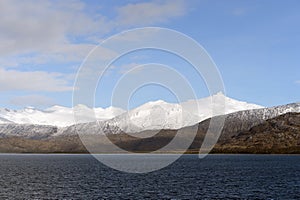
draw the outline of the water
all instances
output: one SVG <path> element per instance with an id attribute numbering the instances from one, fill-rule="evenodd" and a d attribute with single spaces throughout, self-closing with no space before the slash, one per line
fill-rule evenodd
<path id="1" fill-rule="evenodd" d="M 145 198 L 156 199 L 250 199 L 300 199 L 300 156 L 286 155 L 212 155 L 200 160 L 194 155 L 186 155 L 176 162 L 165 169 L 147 174 L 129 174 L 111 169 L 101 164 L 89 155 L 0 155 L 0 199 L 141 199 Z"/>

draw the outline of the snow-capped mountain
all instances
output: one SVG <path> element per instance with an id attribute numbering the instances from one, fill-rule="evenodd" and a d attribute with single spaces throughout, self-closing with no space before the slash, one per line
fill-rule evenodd
<path id="1" fill-rule="evenodd" d="M 80 119 L 78 122 L 83 123 L 95 121 L 95 118 L 103 124 L 103 127 L 116 127 L 125 132 L 138 132 L 143 130 L 170 129 L 178 129 L 185 126 L 189 126 L 197 123 L 203 120 L 219 114 L 226 114 L 238 111 L 252 109 L 262 108 L 262 106 L 257 105 L 235 100 L 227 97 L 221 93 L 205 98 L 197 100 L 192 100 L 178 104 L 168 103 L 161 100 L 147 103 L 139 107 L 133 109 L 126 112 L 120 108 L 110 107 L 104 109 L 102 108 L 96 108 L 92 109 L 84 105 L 78 105 L 73 108 L 71 108 L 60 106 L 54 106 L 44 110 L 36 109 L 32 107 L 27 107 L 21 110 L 0 109 L 0 124 L 8 123 L 25 124 L 48 125 L 63 127 L 69 126 L 75 124 L 74 115 L 74 110 Z M 213 113 L 212 108 L 218 111 L 223 109 L 224 112 L 220 113 Z"/>
<path id="2" fill-rule="evenodd" d="M 0 124 L 10 124 L 15 123 L 4 118 L 0 117 Z"/>
<path id="3" fill-rule="evenodd" d="M 171 104 L 160 101 L 155 102 L 150 102 L 130 111 L 119 115 L 111 119 L 102 121 L 85 123 L 63 127 L 26 124 L 18 124 L 10 122 L 0 124 L 0 137 L 20 136 L 26 138 L 43 138 L 61 136 L 73 136 L 77 133 L 84 134 L 115 134 L 128 131 L 135 132 L 142 130 L 153 129 L 157 129 L 161 127 L 165 129 L 171 129 L 188 125 L 189 123 L 193 123 L 199 119 L 195 114 L 185 113 L 187 111 L 183 111 L 179 104 Z M 240 131 L 247 130 L 254 126 L 263 122 L 268 119 L 287 113 L 292 112 L 300 113 L 300 103 L 294 103 L 285 105 L 266 108 L 256 108 L 231 113 L 226 115 L 225 125 L 222 132 L 229 133 L 224 136 L 232 137 L 232 133 L 236 133 Z M 204 132 L 208 126 L 209 120 L 202 120 L 198 127 L 200 132 Z M 148 120 L 150 115 L 157 118 L 155 119 L 151 119 L 150 122 L 142 123 L 144 120 Z M 176 121 L 180 125 L 173 125 Z M 132 117 L 131 120 L 127 121 L 128 117 Z M 180 113 L 184 117 L 178 117 Z M 132 123 L 132 119 L 137 121 Z M 183 121 L 186 124 L 182 124 Z"/>
<path id="4" fill-rule="evenodd" d="M 18 137 L 34 139 L 41 139 L 50 137 L 56 134 L 59 129 L 55 126 L 42 125 L 24 124 L 14 124 L 9 123 L 5 124 L 1 124 L 0 127 L 0 137 Z"/>
<path id="5" fill-rule="evenodd" d="M 73 108 L 71 108 L 60 106 L 54 106 L 44 110 L 40 110 L 32 107 L 27 107 L 21 110 L 0 109 L 0 124 L 7 123 L 25 124 L 48 125 L 63 127 L 69 126 L 74 124 L 74 115 L 73 110 L 79 111 L 82 116 L 83 122 L 94 121 L 94 117 L 89 114 L 94 111 L 96 117 L 99 121 L 104 120 L 110 119 L 125 112 L 123 110 L 118 108 L 110 107 L 105 109 L 99 108 L 91 109 L 84 105 L 78 105 Z"/>
<path id="6" fill-rule="evenodd" d="M 282 115 L 288 113 L 300 113 L 300 102 L 298 103 L 294 103 L 278 106 L 274 106 L 274 107 L 249 110 L 240 111 L 236 112 L 226 115 L 226 117 L 222 132 L 223 132 L 223 136 L 218 140 L 220 141 L 228 139 L 230 140 L 234 135 L 239 133 L 243 131 L 247 131 L 251 129 L 253 127 L 260 124 L 265 122 L 266 120 L 274 118 Z M 209 122 L 209 120 L 205 120 L 200 123 L 198 128 L 203 132 L 206 132 Z M 273 128 L 276 128 L 275 124 Z M 293 119 L 290 120 L 293 121 Z"/>
<path id="7" fill-rule="evenodd" d="M 236 100 L 225 96 L 225 95 L 220 92 L 212 96 L 196 100 L 191 100 L 186 102 L 180 103 L 183 108 L 183 109 L 199 117 L 199 121 L 201 121 L 214 116 L 219 115 L 227 114 L 239 111 L 256 109 L 263 108 L 263 106 L 258 105 L 245 102 Z"/>
<path id="8" fill-rule="evenodd" d="M 149 102 L 141 106 L 131 110 L 116 117 L 106 121 L 104 121 L 106 127 L 118 127 L 124 132 L 130 133 L 131 132 L 137 132 L 145 130 L 170 129 L 177 129 L 197 123 L 200 119 L 198 116 L 186 110 L 179 104 L 175 104 L 169 103 L 159 100 L 160 101 Z"/>
<path id="9" fill-rule="evenodd" d="M 84 134 L 116 134 L 124 132 L 128 133 L 133 132 L 138 132 L 142 130 L 153 130 L 158 129 L 159 126 L 153 126 L 158 124 L 160 120 L 164 120 L 164 114 L 160 115 L 161 116 L 156 115 L 157 119 L 152 121 L 152 123 L 143 123 L 139 124 L 135 122 L 132 125 L 132 120 L 126 121 L 130 116 L 134 116 L 132 119 L 139 114 L 139 109 L 145 106 L 143 106 L 128 112 L 130 113 L 125 113 L 112 119 L 95 123 L 85 123 L 66 127 L 60 130 L 55 136 L 60 135 L 71 135 L 75 133 Z M 266 108 L 257 108 L 255 105 L 254 109 L 243 110 L 235 112 L 230 113 L 225 115 L 226 119 L 223 129 L 224 132 L 235 133 L 240 131 L 247 130 L 256 125 L 263 122 L 268 119 L 287 113 L 292 112 L 296 112 L 300 113 L 300 103 L 294 103 L 285 105 Z M 201 122 L 199 126 L 199 131 L 206 132 L 207 128 L 209 124 L 209 120 L 202 120 L 195 123 L 192 121 L 199 119 L 194 115 L 190 115 L 190 121 L 185 120 L 186 124 L 181 127 L 187 126 L 189 122 L 193 125 Z M 161 129 L 175 129 L 176 125 L 164 121 L 159 124 L 163 124 Z M 153 102 L 146 104 L 146 106 L 153 105 L 161 104 L 161 102 Z M 176 117 L 178 118 L 172 118 L 179 121 L 184 118 Z M 169 103 L 164 103 L 166 108 Z M 156 113 L 161 113 L 162 109 L 157 109 L 161 111 Z M 180 109 L 176 111 L 180 114 Z M 224 135 L 231 136 L 230 134 L 226 134 Z"/>
<path id="10" fill-rule="evenodd" d="M 145 130 L 172 129 L 178 129 L 186 126 L 190 126 L 213 116 L 232 113 L 234 112 L 251 109 L 258 109 L 264 107 L 257 105 L 235 100 L 225 96 L 221 93 L 217 93 L 217 94 L 209 97 L 197 100 L 193 100 L 177 104 L 168 103 L 161 100 L 147 103 L 137 108 L 131 110 L 116 117 L 109 120 L 103 121 L 105 127 L 118 127 L 121 131 L 129 133 L 134 132 L 139 132 Z M 214 108 L 216 112 L 212 112 Z M 217 112 L 222 111 L 224 112 Z"/>

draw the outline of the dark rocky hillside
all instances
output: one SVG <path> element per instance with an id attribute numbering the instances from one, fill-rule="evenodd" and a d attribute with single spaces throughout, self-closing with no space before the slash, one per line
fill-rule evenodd
<path id="1" fill-rule="evenodd" d="M 230 139 L 223 140 L 219 142 L 215 149 L 216 152 L 241 153 L 300 153 L 300 113 L 288 113 L 268 120 L 253 127 L 246 131 L 241 131 L 236 134 Z"/>

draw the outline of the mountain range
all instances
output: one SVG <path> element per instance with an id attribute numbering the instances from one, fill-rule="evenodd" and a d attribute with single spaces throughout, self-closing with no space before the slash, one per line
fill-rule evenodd
<path id="1" fill-rule="evenodd" d="M 227 97 L 220 93 L 209 97 L 197 100 L 192 100 L 178 104 L 165 102 L 161 100 L 146 103 L 138 107 L 128 111 L 116 107 L 100 108 L 90 108 L 84 105 L 76 105 L 75 107 L 71 108 L 60 106 L 55 106 L 42 110 L 31 107 L 27 107 L 20 110 L 15 110 L 4 108 L 0 108 L 0 124 L 23 124 L 46 125 L 61 127 L 66 127 L 75 124 L 74 113 L 78 113 L 81 123 L 98 121 L 99 122 L 104 122 L 117 126 L 121 129 L 128 132 L 138 132 L 147 129 L 176 129 L 195 124 L 216 114 L 217 113 L 212 113 L 212 109 L 218 110 L 226 104 L 226 106 L 221 114 L 226 114 L 242 110 L 262 108 L 262 106 L 257 105 L 235 100 Z"/>
<path id="2" fill-rule="evenodd" d="M 298 120 L 300 111 L 300 103 L 295 103 L 267 108 L 257 105 L 235 100 L 219 93 L 210 97 L 175 104 L 165 102 L 161 100 L 147 103 L 134 109 L 127 111 L 115 107 L 91 109 L 83 105 L 78 105 L 73 108 L 68 108 L 60 106 L 54 106 L 45 110 L 41 110 L 30 107 L 20 110 L 0 109 L 0 152 L 70 152 L 87 152 L 77 134 L 79 132 L 88 135 L 96 135 L 100 138 L 97 142 L 92 139 L 90 141 L 93 145 L 104 146 L 107 144 L 101 142 L 101 135 L 109 135 L 109 139 L 118 146 L 129 151 L 144 152 L 150 152 L 158 149 L 169 143 L 179 130 L 187 135 L 196 130 L 197 134 L 188 152 L 197 152 L 202 143 L 211 119 L 225 116 L 225 121 L 221 136 L 212 152 L 222 153 L 291 153 L 300 152 L 300 148 Z M 80 124 L 76 124 L 73 115 L 73 109 L 77 112 L 82 120 Z M 142 134 L 154 131 L 153 138 L 139 138 Z M 287 146 L 281 146 L 279 140 L 285 137 L 290 141 L 284 144 Z M 288 129 L 280 128 L 274 129 L 273 125 L 286 128 L 284 120 L 288 121 Z M 282 130 L 280 139 L 273 134 L 278 134 L 278 130 Z M 181 140 L 185 142 L 186 138 L 182 136 Z M 211 112 L 213 107 L 218 112 Z M 92 110 L 94 116 L 89 116 Z M 175 147 L 172 151 L 178 151 Z"/>

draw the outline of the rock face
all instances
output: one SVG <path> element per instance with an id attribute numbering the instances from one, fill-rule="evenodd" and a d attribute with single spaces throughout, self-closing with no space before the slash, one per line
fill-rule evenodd
<path id="1" fill-rule="evenodd" d="M 222 132 L 222 134 L 219 140 L 219 141 L 223 141 L 227 140 L 231 138 L 240 132 L 248 130 L 252 127 L 264 122 L 264 121 L 275 117 L 286 113 L 292 112 L 299 113 L 300 111 L 300 103 L 293 103 L 291 104 L 290 104 L 268 108 L 257 109 L 251 110 L 241 111 L 234 113 L 226 115 L 224 126 Z M 199 123 L 199 131 L 202 132 L 206 132 L 207 130 L 210 119 L 204 121 Z"/>
<path id="2" fill-rule="evenodd" d="M 216 151 L 226 152 L 230 153 L 300 153 L 300 113 L 287 113 L 265 121 L 253 127 L 248 130 L 239 132 L 234 136 L 230 139 L 224 140 L 217 145 Z"/>
<path id="3" fill-rule="evenodd" d="M 4 138 L 11 137 L 18 137 L 30 139 L 43 139 L 48 138 L 52 136 L 57 133 L 58 129 L 57 127 L 53 126 L 36 125 L 28 124 L 14 124 L 8 123 L 10 124 L 1 124 L 0 127 L 0 137 Z"/>

